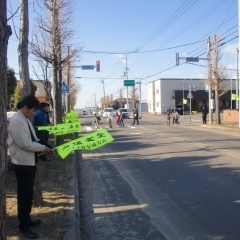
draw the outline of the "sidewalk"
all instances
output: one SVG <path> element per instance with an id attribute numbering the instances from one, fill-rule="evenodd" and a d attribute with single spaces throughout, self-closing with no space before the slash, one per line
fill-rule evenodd
<path id="1" fill-rule="evenodd" d="M 239 124 L 237 123 L 232 123 L 212 124 L 208 124 L 208 118 L 207 120 L 207 124 L 202 124 L 201 112 L 197 114 L 192 114 L 191 117 L 191 124 L 190 121 L 190 115 L 180 115 L 180 122 L 182 126 L 190 126 L 194 127 L 195 126 L 207 128 L 211 128 L 225 130 L 237 132 L 240 132 Z M 149 120 L 160 120 L 165 121 L 167 115 L 165 114 L 159 114 L 155 115 L 151 113 L 143 113 L 142 115 L 142 119 Z"/>

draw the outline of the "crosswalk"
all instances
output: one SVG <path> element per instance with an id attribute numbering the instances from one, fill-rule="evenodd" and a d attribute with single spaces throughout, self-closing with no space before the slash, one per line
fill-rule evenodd
<path id="1" fill-rule="evenodd" d="M 91 132 L 96 130 L 97 129 L 93 126 L 86 126 L 82 128 L 84 129 L 82 130 L 88 131 L 86 132 Z M 109 126 L 103 126 L 99 128 L 102 129 L 102 128 L 111 130 L 112 129 L 119 129 L 123 127 L 115 126 L 113 128 L 109 128 Z M 137 128 L 140 126 L 127 125 L 123 126 L 126 128 L 127 127 L 132 129 Z"/>

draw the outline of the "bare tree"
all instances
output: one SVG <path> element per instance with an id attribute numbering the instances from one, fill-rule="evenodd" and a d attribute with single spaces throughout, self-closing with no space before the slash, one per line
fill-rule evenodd
<path id="1" fill-rule="evenodd" d="M 119 91 L 119 95 L 117 99 L 120 104 L 120 108 L 122 108 L 125 101 L 123 95 L 123 88 L 120 88 Z"/>
<path id="2" fill-rule="evenodd" d="M 222 57 L 220 53 L 219 47 L 220 45 L 216 35 L 215 34 L 213 46 L 214 49 L 213 54 L 211 57 L 211 62 L 209 66 L 210 67 L 209 72 L 210 70 L 210 79 L 204 79 L 204 82 L 208 85 L 210 85 L 212 90 L 214 91 L 215 99 L 215 106 L 216 124 L 221 124 L 220 111 L 220 97 L 229 91 L 230 87 L 230 78 L 228 74 L 227 75 L 227 70 L 225 66 L 222 66 L 220 62 Z"/>
<path id="3" fill-rule="evenodd" d="M 62 122 L 62 104 L 61 93 L 62 75 L 63 77 L 62 69 L 67 65 L 69 61 L 75 61 L 81 49 L 79 47 L 73 48 L 73 47 L 68 51 L 68 46 L 71 42 L 74 32 L 71 28 L 71 24 L 72 8 L 73 1 L 65 0 L 42 0 L 40 7 L 41 10 L 38 14 L 36 25 L 32 40 L 30 44 L 32 54 L 36 57 L 42 59 L 46 62 L 50 63 L 52 67 L 53 85 L 53 94 L 54 116 L 54 124 Z"/>
<path id="4" fill-rule="evenodd" d="M 132 106 L 136 106 L 136 103 L 139 97 L 138 91 L 137 87 L 134 86 L 130 88 L 130 92 L 129 95 L 130 93 L 131 103 L 134 105 Z"/>
<path id="5" fill-rule="evenodd" d="M 220 61 L 221 59 L 219 48 L 219 42 L 216 35 L 215 34 L 214 43 L 214 51 L 212 73 L 212 78 L 213 86 L 215 91 L 215 95 L 216 113 L 215 111 L 216 117 L 216 122 L 217 124 L 221 124 L 220 111 L 220 104 L 219 102 L 220 96 L 224 95 L 225 93 L 229 91 L 230 87 L 230 83 L 228 73 L 227 75 L 226 67 L 221 67 Z"/>
<path id="6" fill-rule="evenodd" d="M 71 107 L 71 109 L 74 109 L 75 104 L 76 106 L 77 99 L 77 95 L 80 91 L 81 90 L 81 86 L 77 79 L 75 77 L 74 79 L 75 72 L 73 66 L 73 62 L 71 61 L 69 61 L 69 64 L 65 67 L 63 69 L 63 74 L 64 78 L 69 78 L 69 92 L 68 96 L 69 100 L 69 103 Z"/>
<path id="7" fill-rule="evenodd" d="M 7 151 L 7 119 L 6 115 L 7 109 L 7 47 L 9 38 L 12 33 L 11 28 L 7 23 L 7 0 L 1 0 L 0 3 L 0 61 L 0 79 L 1 83 L 0 94 L 0 108 L 1 116 L 5 116 L 0 118 L 0 129 L 1 133 L 0 140 L 0 217 L 1 215 L 0 222 L 0 239 L 6 240 L 6 221 L 5 223 L 6 215 L 6 187 Z"/>
<path id="8" fill-rule="evenodd" d="M 19 41 L 18 51 L 19 61 L 19 68 L 20 78 L 22 90 L 21 94 L 22 96 L 23 97 L 31 93 L 31 88 L 29 74 L 28 52 L 28 48 L 29 40 L 28 42 L 29 32 L 29 21 L 28 4 L 28 0 L 20 0 L 20 20 Z"/>
<path id="9" fill-rule="evenodd" d="M 39 60 L 38 62 L 39 64 L 41 76 L 35 68 L 34 66 L 33 68 L 33 72 L 37 79 L 40 80 L 43 85 L 43 86 L 46 96 L 47 101 L 51 103 L 52 106 L 53 104 L 53 103 L 51 91 L 52 85 L 50 81 L 51 75 L 51 73 L 48 68 L 49 64 L 48 62 L 44 62 L 43 60 Z"/>

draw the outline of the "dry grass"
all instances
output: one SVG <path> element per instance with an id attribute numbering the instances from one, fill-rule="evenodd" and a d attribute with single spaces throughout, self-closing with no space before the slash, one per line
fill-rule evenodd
<path id="1" fill-rule="evenodd" d="M 39 164 L 42 187 L 44 202 L 42 207 L 33 207 L 31 214 L 32 218 L 38 218 L 42 220 L 43 224 L 33 230 L 39 234 L 41 240 L 63 239 L 63 236 L 68 227 L 68 220 L 66 217 L 66 212 L 73 209 L 72 203 L 69 202 L 73 200 L 73 195 L 68 194 L 69 182 L 73 177 L 73 174 L 70 167 L 74 158 L 71 155 L 63 161 L 57 154 L 55 154 L 48 157 L 53 161 L 49 162 L 44 162 L 40 161 Z M 7 177 L 7 196 L 6 194 L 7 212 L 6 220 L 7 226 L 7 239 L 11 240 L 26 239 L 21 235 L 19 235 L 17 213 L 16 186 L 16 180 L 15 175 L 11 170 Z"/>

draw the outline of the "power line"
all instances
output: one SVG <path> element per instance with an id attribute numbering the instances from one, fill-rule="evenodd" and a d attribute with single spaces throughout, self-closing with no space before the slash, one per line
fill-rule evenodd
<path id="1" fill-rule="evenodd" d="M 109 52 L 105 51 L 86 51 L 82 50 L 81 52 L 87 53 L 102 54 L 131 54 L 148 53 L 162 51 L 173 49 L 195 44 L 201 42 L 206 41 L 204 40 L 200 40 L 202 41 L 191 42 L 193 43 L 188 43 L 181 45 L 165 48 L 161 49 L 149 50 L 139 52 L 138 50 L 138 52 L 134 51 L 123 52 L 119 51 L 120 52 L 116 51 Z"/>
<path id="2" fill-rule="evenodd" d="M 164 23 L 160 25 L 160 27 L 156 30 L 146 39 L 137 47 L 136 46 L 137 51 L 138 51 L 144 47 L 154 39 L 161 33 L 165 30 L 171 25 L 179 18 L 191 7 L 198 1 L 196 0 L 194 1 L 192 1 L 189 3 L 188 4 L 187 1 L 178 8 L 172 15 L 169 19 L 169 20 L 167 19 Z M 187 6 L 183 6 L 186 4 L 187 3 Z M 181 9 L 182 8 L 184 9 Z"/>

